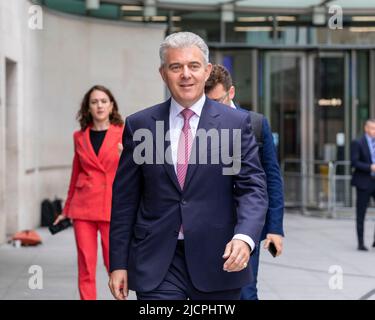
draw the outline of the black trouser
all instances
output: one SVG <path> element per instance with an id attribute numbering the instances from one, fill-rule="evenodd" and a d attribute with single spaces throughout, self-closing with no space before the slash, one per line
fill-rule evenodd
<path id="1" fill-rule="evenodd" d="M 190 277 L 187 267 L 185 257 L 184 240 L 179 240 L 177 244 L 176 251 L 173 259 L 165 278 L 157 288 L 149 292 L 136 292 L 137 298 L 139 300 L 188 300 L 186 299 L 195 300 L 239 300 L 240 296 L 241 288 L 231 290 L 212 292 L 202 292 L 195 288 Z"/>
<path id="2" fill-rule="evenodd" d="M 368 205 L 371 197 L 375 198 L 375 188 L 373 189 L 365 190 L 357 188 L 356 187 L 357 192 L 356 213 L 356 224 L 358 241 L 358 245 L 360 246 L 364 245 L 364 225 L 365 217 Z M 374 236 L 374 242 L 375 240 L 375 234 Z"/>

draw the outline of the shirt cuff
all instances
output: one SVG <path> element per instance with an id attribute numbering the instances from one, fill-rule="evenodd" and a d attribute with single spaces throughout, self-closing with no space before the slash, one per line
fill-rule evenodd
<path id="1" fill-rule="evenodd" d="M 250 246 L 251 250 L 251 252 L 253 252 L 255 247 L 255 243 L 254 242 L 251 238 L 251 237 L 248 236 L 243 234 L 237 234 L 231 239 L 236 239 L 241 240 L 245 242 Z"/>

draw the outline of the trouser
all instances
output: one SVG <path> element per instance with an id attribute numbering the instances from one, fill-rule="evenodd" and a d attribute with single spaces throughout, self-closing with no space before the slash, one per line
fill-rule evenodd
<path id="1" fill-rule="evenodd" d="M 356 207 L 356 228 L 357 232 L 358 244 L 360 246 L 364 245 L 364 227 L 365 217 L 368 205 L 371 197 L 375 198 L 375 190 L 371 189 L 372 190 L 365 190 L 357 188 L 356 187 L 357 192 Z"/>
<path id="2" fill-rule="evenodd" d="M 99 221 L 78 220 L 74 220 L 73 223 L 74 230 L 78 255 L 78 286 L 81 300 L 96 300 L 97 295 L 96 292 L 96 276 L 97 254 L 97 244 L 98 230 L 101 236 L 102 253 L 105 266 L 108 273 L 109 267 L 109 222 Z"/>
<path id="3" fill-rule="evenodd" d="M 232 290 L 219 291 L 215 292 L 201 292 L 194 287 L 187 268 L 184 249 L 184 240 L 179 240 L 177 245 L 175 254 L 166 276 L 160 285 L 155 289 L 149 292 L 136 292 L 138 300 L 188 300 L 186 299 L 195 300 L 238 300 L 240 296 L 240 288 Z"/>
<path id="4" fill-rule="evenodd" d="M 257 279 L 259 264 L 260 248 L 260 244 L 259 242 L 257 246 L 256 246 L 254 254 L 250 256 L 251 271 L 253 274 L 253 279 L 251 283 L 243 287 L 241 291 L 241 300 L 258 300 L 257 291 Z"/>

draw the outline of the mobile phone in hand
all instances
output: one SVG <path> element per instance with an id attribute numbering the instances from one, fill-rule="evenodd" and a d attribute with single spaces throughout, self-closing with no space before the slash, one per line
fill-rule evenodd
<path id="1" fill-rule="evenodd" d="M 268 248 L 268 250 L 273 257 L 276 257 L 277 251 L 277 250 L 273 242 L 270 242 Z"/>

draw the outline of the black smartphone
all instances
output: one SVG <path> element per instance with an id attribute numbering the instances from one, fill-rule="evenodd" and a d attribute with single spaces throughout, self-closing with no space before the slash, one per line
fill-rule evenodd
<path id="1" fill-rule="evenodd" d="M 60 221 L 58 224 L 49 226 L 49 230 L 53 235 L 71 226 L 72 225 L 69 218 L 67 218 L 65 219 Z"/>
<path id="2" fill-rule="evenodd" d="M 274 243 L 270 242 L 269 247 L 268 245 L 268 250 L 273 257 L 276 257 L 277 251 L 276 247 L 275 247 Z"/>

